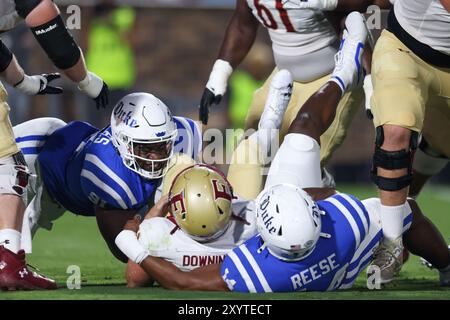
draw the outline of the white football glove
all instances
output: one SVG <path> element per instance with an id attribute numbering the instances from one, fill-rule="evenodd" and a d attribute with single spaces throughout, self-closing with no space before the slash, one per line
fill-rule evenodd
<path id="1" fill-rule="evenodd" d="M 205 89 L 202 96 L 199 108 L 199 117 L 203 124 L 207 125 L 209 112 L 209 107 L 213 104 L 219 104 L 222 98 L 226 91 L 227 87 L 227 82 L 233 71 L 233 69 L 230 64 L 230 63 L 224 60 L 218 59 L 214 65 Z"/>
<path id="2" fill-rule="evenodd" d="M 300 9 L 309 9 L 316 10 L 331 11 L 335 10 L 338 4 L 338 0 L 295 0 L 294 2 L 297 4 Z"/>
<path id="3" fill-rule="evenodd" d="M 46 74 L 30 76 L 24 74 L 24 77 L 21 82 L 20 82 L 14 86 L 17 90 L 28 95 L 34 95 L 55 94 L 61 94 L 63 91 L 63 89 L 59 87 L 54 87 L 49 85 L 49 83 L 61 77 L 59 73 L 52 73 L 50 74 Z"/>

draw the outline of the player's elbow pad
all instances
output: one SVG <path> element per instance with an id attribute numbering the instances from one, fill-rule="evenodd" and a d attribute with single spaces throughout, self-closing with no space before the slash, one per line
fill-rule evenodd
<path id="1" fill-rule="evenodd" d="M 32 27 L 31 30 L 37 41 L 57 68 L 64 70 L 73 67 L 79 60 L 81 56 L 81 51 L 77 44 L 67 29 L 60 15 L 46 23 L 36 27 Z"/>

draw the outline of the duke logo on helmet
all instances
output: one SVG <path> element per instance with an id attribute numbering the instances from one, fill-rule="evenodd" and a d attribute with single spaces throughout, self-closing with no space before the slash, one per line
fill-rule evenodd
<path id="1" fill-rule="evenodd" d="M 293 185 L 287 184 L 279 184 L 264 190 L 258 196 L 256 200 L 256 221 L 258 230 L 262 238 L 270 253 L 281 260 L 288 261 L 296 261 L 304 259 L 312 253 L 321 234 L 321 223 L 320 214 L 315 203 L 305 191 Z"/>
<path id="2" fill-rule="evenodd" d="M 128 95 L 121 99 L 115 107 L 111 116 L 111 125 L 112 141 L 119 153 L 125 166 L 147 179 L 158 179 L 163 177 L 167 173 L 169 160 L 173 157 L 173 150 L 174 144 L 177 134 L 177 128 L 170 111 L 166 105 L 160 100 L 151 94 L 145 93 L 134 93 Z M 153 152 L 150 147 L 163 144 L 165 153 L 159 157 L 147 155 Z M 145 151 L 146 155 L 137 154 L 135 150 L 138 146 L 151 151 Z"/>

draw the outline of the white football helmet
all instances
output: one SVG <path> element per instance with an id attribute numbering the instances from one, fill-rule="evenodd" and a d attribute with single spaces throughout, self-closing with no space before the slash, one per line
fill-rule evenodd
<path id="1" fill-rule="evenodd" d="M 279 184 L 262 191 L 258 196 L 256 200 L 256 221 L 258 230 L 262 238 L 270 253 L 281 260 L 288 261 L 297 261 L 305 258 L 312 253 L 321 234 L 321 221 L 320 217 L 321 213 L 312 198 L 303 190 L 293 185 L 287 184 Z"/>
<path id="2" fill-rule="evenodd" d="M 168 164 L 173 155 L 173 148 L 175 139 L 177 135 L 177 127 L 173 119 L 172 113 L 163 102 L 151 94 L 145 93 L 132 93 L 122 98 L 116 105 L 113 110 L 111 117 L 111 124 L 112 140 L 126 166 L 143 177 L 149 179 L 157 179 L 163 177 L 166 173 L 168 169 Z M 159 152 L 161 156 L 154 156 L 155 152 Z M 157 151 L 151 150 L 155 147 Z M 137 150 L 141 150 L 137 155 Z"/>

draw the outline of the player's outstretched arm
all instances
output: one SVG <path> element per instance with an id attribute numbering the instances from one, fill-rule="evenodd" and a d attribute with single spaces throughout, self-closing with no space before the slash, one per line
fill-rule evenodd
<path id="1" fill-rule="evenodd" d="M 51 0 L 15 0 L 17 14 L 25 20 L 27 25 L 31 30 L 34 36 L 55 66 L 60 69 L 74 82 L 78 85 L 79 89 L 91 98 L 95 100 L 97 108 L 106 107 L 108 103 L 108 88 L 102 79 L 87 70 L 82 52 L 78 45 L 68 31 L 63 21 L 58 8 Z"/>
<path id="2" fill-rule="evenodd" d="M 189 272 L 182 271 L 171 263 L 161 258 L 149 256 L 141 262 L 140 266 L 164 288 L 172 290 L 184 290 L 207 291 L 228 291 L 228 289 L 220 274 L 220 264 L 214 264 L 197 268 Z"/>
<path id="3" fill-rule="evenodd" d="M 95 210 L 96 218 L 99 229 L 112 254 L 119 260 L 122 262 L 127 263 L 128 259 L 119 248 L 115 245 L 115 239 L 119 233 L 123 230 L 125 225 L 127 221 L 133 218 L 136 214 L 136 210 L 106 210 L 96 206 Z"/>
<path id="4" fill-rule="evenodd" d="M 233 71 L 242 61 L 248 53 L 255 40 L 259 23 L 253 15 L 245 0 L 238 0 L 236 6 L 235 11 L 229 24 L 217 59 L 214 65 L 205 89 L 202 96 L 199 109 L 199 119 L 206 125 L 208 121 L 209 111 L 209 107 L 214 104 L 219 104 L 226 91 L 228 79 L 231 75 Z"/>
<path id="5" fill-rule="evenodd" d="M 189 272 L 183 272 L 171 263 L 161 258 L 153 257 L 146 251 L 138 241 L 136 233 L 139 229 L 140 217 L 136 216 L 134 218 L 127 221 L 122 232 L 116 237 L 115 242 L 118 248 L 132 261 L 140 265 L 150 277 L 158 282 L 163 288 L 174 290 L 190 290 L 213 291 L 228 291 L 228 288 L 220 275 L 220 264 L 216 264 L 202 267 L 193 270 Z"/>
<path id="6" fill-rule="evenodd" d="M 52 74 L 46 74 L 30 76 L 26 74 L 19 64 L 13 53 L 5 46 L 0 39 L 0 76 L 8 83 L 21 92 L 29 95 L 58 94 L 63 92 L 62 88 L 50 86 L 50 82 L 60 77 L 60 75 L 56 73 Z"/>

